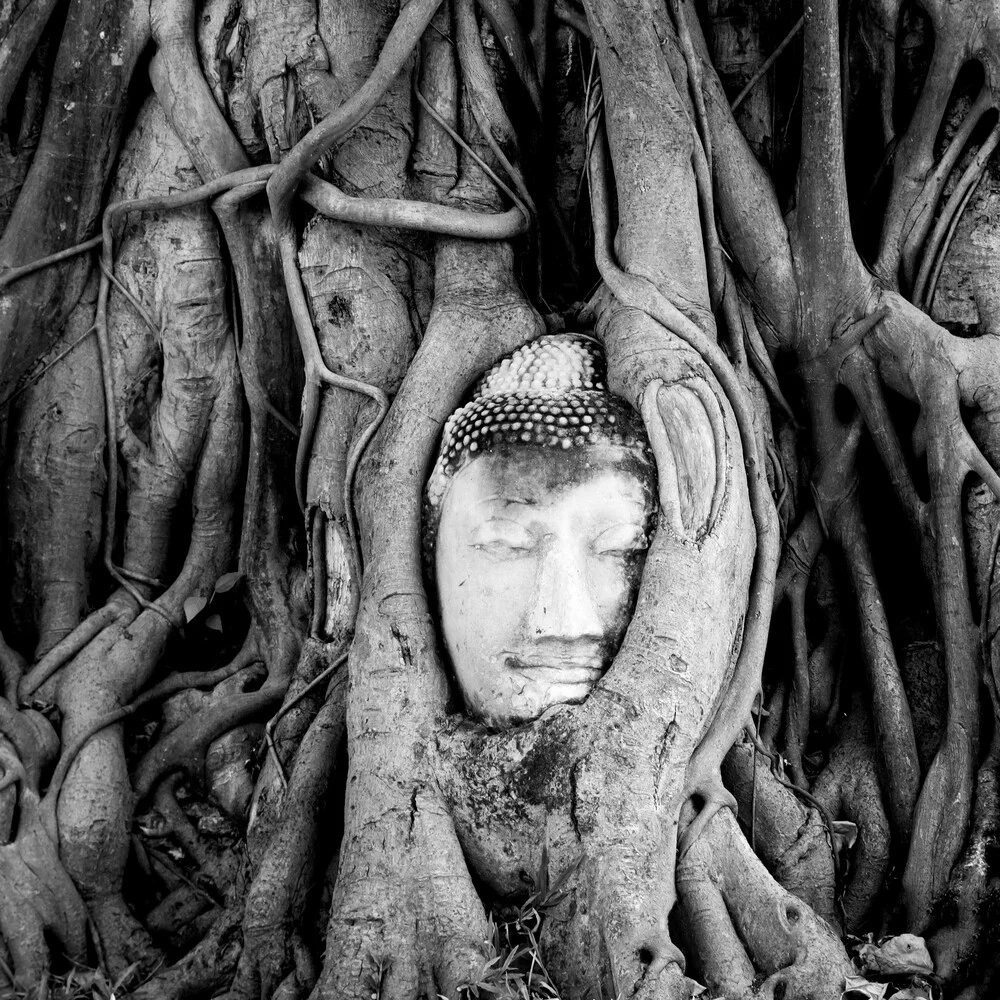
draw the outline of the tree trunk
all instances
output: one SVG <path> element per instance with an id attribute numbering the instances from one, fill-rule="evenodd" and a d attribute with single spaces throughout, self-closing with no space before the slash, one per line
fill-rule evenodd
<path id="1" fill-rule="evenodd" d="M 997 23 L 973 1 L 813 3 L 666 0 L 155 0 L 148 4 L 16 0 L 0 7 L 0 454 L 5 575 L 0 655 L 0 988 L 70 991 L 83 966 L 150 1000 L 226 994 L 234 998 L 687 997 L 839 997 L 870 981 L 907 996 L 988 997 L 997 973 L 988 930 L 996 900 L 998 678 L 994 667 L 997 542 L 1000 526 L 995 175 Z M 657 521 L 628 628 L 611 665 L 585 699 L 498 730 L 464 712 L 424 551 L 424 492 L 447 420 L 490 368 L 522 345 L 567 330 L 600 344 L 611 390 L 640 414 L 656 466 Z"/>

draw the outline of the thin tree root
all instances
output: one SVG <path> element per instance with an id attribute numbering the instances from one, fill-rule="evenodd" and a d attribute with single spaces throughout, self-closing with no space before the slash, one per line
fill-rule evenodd
<path id="1" fill-rule="evenodd" d="M 150 794 L 160 780 L 171 771 L 182 769 L 197 777 L 204 763 L 204 757 L 211 742 L 229 730 L 261 714 L 281 701 L 286 685 L 267 683 L 258 690 L 236 695 L 220 704 L 207 707 L 155 744 L 139 762 L 132 775 L 132 785 L 139 801 Z"/>
<path id="2" fill-rule="evenodd" d="M 933 231 L 926 242 L 911 299 L 920 308 L 927 309 L 930 303 L 929 286 L 932 272 L 943 259 L 955 228 L 972 194 L 982 179 L 990 159 L 1000 142 L 1000 125 L 996 125 L 966 168 L 935 223 Z"/>
<path id="3" fill-rule="evenodd" d="M 138 610 L 131 600 L 127 601 L 121 596 L 111 598 L 103 607 L 93 612 L 71 633 L 57 643 L 23 677 L 18 688 L 18 699 L 21 704 L 27 704 L 33 694 L 104 630 L 128 617 L 134 618 Z"/>
<path id="4" fill-rule="evenodd" d="M 793 26 L 771 54 L 765 60 L 747 83 L 730 104 L 730 111 L 734 113 L 737 109 L 746 99 L 771 68 L 777 60 L 793 41 L 805 24 L 804 14 Z"/>
<path id="5" fill-rule="evenodd" d="M 248 660 L 238 658 L 229 664 L 214 671 L 208 671 L 173 674 L 142 694 L 131 703 L 100 718 L 72 744 L 63 750 L 42 802 L 43 814 L 52 836 L 56 833 L 55 819 L 60 792 L 69 770 L 81 750 L 95 736 L 108 727 L 124 721 L 146 706 L 163 700 L 180 691 L 195 688 L 211 688 L 257 660 L 253 657 Z"/>
<path id="6" fill-rule="evenodd" d="M 41 269 L 48 267 L 102 246 L 105 238 L 98 236 L 58 252 L 42 257 L 23 265 L 6 268 L 0 272 L 0 290 L 20 279 Z M 13 393 L 4 399 L 4 404 L 12 398 Z"/>

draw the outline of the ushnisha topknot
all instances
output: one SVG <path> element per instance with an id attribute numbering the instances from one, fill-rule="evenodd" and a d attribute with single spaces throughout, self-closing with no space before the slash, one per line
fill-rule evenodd
<path id="1" fill-rule="evenodd" d="M 426 487 L 427 527 L 433 528 L 450 479 L 478 455 L 491 453 L 499 447 L 519 446 L 568 450 L 599 444 L 613 444 L 634 449 L 652 465 L 647 436 L 639 415 L 627 401 L 607 391 L 604 352 L 594 340 L 577 334 L 547 335 L 519 348 L 483 376 L 469 401 L 458 409 L 446 421 L 438 457 Z"/>

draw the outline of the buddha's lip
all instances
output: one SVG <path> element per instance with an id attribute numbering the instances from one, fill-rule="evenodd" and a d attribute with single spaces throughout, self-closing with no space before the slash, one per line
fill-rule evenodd
<path id="1" fill-rule="evenodd" d="M 561 657 L 555 656 L 534 658 L 530 660 L 509 656 L 506 660 L 507 668 L 535 680 L 548 680 L 554 683 L 566 684 L 579 683 L 594 683 L 604 672 L 603 658 L 596 656 Z"/>

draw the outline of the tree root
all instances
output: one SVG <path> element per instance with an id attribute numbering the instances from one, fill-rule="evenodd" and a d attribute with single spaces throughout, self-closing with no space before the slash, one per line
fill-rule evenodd
<path id="1" fill-rule="evenodd" d="M 44 983 L 49 969 L 49 950 L 45 935 L 52 935 L 72 961 L 85 963 L 88 957 L 87 940 L 88 914 L 83 902 L 59 858 L 57 842 L 51 838 L 42 817 L 37 794 L 30 789 L 22 787 L 19 801 L 20 811 L 17 836 L 12 843 L 0 846 L 0 877 L 5 889 L 0 896 L 0 934 L 12 958 L 15 983 L 30 991 Z"/>
<path id="2" fill-rule="evenodd" d="M 15 420 L 14 456 L 9 470 L 10 582 L 12 612 L 24 638 L 33 637 L 34 657 L 40 657 L 75 628 L 90 603 L 90 580 L 99 541 L 101 496 L 104 491 L 104 472 L 100 462 L 104 441 L 102 406 L 92 387 L 99 374 L 96 345 L 92 339 L 82 344 L 57 367 L 50 368 L 20 397 Z M 76 342 L 91 326 L 96 287 L 92 281 L 69 317 L 60 345 Z M 25 615 L 24 600 L 28 592 L 34 595 L 32 614 Z"/>
<path id="3" fill-rule="evenodd" d="M 1000 738 L 995 733 L 990 752 L 979 769 L 976 784 L 976 801 L 968 841 L 952 872 L 943 897 L 936 902 L 937 922 L 942 925 L 927 942 L 937 974 L 955 988 L 977 981 L 981 975 L 984 956 L 994 943 L 991 914 L 1000 899 L 995 877 L 991 879 L 989 856 L 1000 841 L 1000 781 L 997 776 L 1000 759 Z"/>
<path id="4" fill-rule="evenodd" d="M 755 751 L 751 742 L 745 737 L 729 751 L 723 765 L 723 779 L 735 795 L 744 828 L 748 830 L 753 848 L 759 854 L 773 876 L 782 887 L 799 898 L 832 925 L 838 924 L 834 907 L 835 884 L 834 860 L 826 821 L 817 810 L 805 808 L 792 791 L 771 772 L 768 761 L 754 760 Z"/>
<path id="5" fill-rule="evenodd" d="M 350 99 L 311 130 L 286 157 L 268 182 L 268 195 L 278 236 L 285 283 L 305 364 L 306 385 L 303 398 L 303 429 L 314 429 L 318 413 L 320 386 L 325 384 L 366 394 L 378 405 L 378 412 L 368 429 L 357 441 L 348 460 L 348 471 L 345 477 L 345 509 L 349 512 L 348 529 L 357 551 L 352 512 L 353 475 L 360 457 L 377 430 L 388 409 L 388 400 L 381 389 L 331 371 L 326 366 L 318 345 L 299 271 L 295 261 L 296 235 L 291 216 L 292 197 L 308 173 L 323 154 L 362 119 L 379 100 L 411 52 L 441 0 L 414 0 L 401 13 L 384 45 L 371 77 Z M 298 456 L 296 466 L 300 506 L 304 506 L 302 489 L 304 465 Z M 360 570 L 361 560 L 358 551 L 355 563 Z"/>
<path id="6" fill-rule="evenodd" d="M 818 515 L 813 509 L 805 515 L 787 541 L 782 562 L 775 585 L 774 602 L 787 597 L 790 607 L 794 667 L 789 688 L 784 727 L 784 748 L 792 779 L 801 788 L 807 787 L 802 767 L 802 757 L 809 733 L 811 721 L 811 688 L 810 663 L 806 625 L 806 593 L 824 537 Z"/>
<path id="7" fill-rule="evenodd" d="M 890 829 L 882 803 L 878 771 L 872 750 L 871 722 L 865 709 L 856 703 L 845 722 L 827 765 L 814 782 L 813 793 L 834 820 L 842 818 L 854 823 L 858 827 L 857 842 L 849 863 L 841 901 L 845 930 L 859 935 L 882 891 L 892 858 Z"/>
<path id="8" fill-rule="evenodd" d="M 74 660 L 60 682 L 58 697 L 63 713 L 63 741 L 69 747 L 98 720 L 137 692 L 155 668 L 171 630 L 167 620 L 181 614 L 184 602 L 193 594 L 210 594 L 229 557 L 228 549 L 232 512 L 232 492 L 239 467 L 239 454 L 232 449 L 241 436 L 235 378 L 235 360 L 231 353 L 230 374 L 216 400 L 191 497 L 195 514 L 188 557 L 177 580 L 159 600 L 168 616 L 147 609 L 126 628 L 119 626 L 106 630 Z M 120 894 L 121 874 L 128 848 L 127 825 L 131 798 L 119 728 L 103 730 L 82 750 L 68 773 L 57 812 L 63 861 L 92 907 L 110 962 L 120 970 L 132 962 L 129 949 L 135 941 Z M 102 915 L 107 917 L 107 927 L 100 926 Z"/>
<path id="9" fill-rule="evenodd" d="M 66 664 L 107 628 L 116 625 L 122 626 L 135 617 L 138 608 L 127 594 L 123 593 L 112 597 L 104 606 L 88 615 L 73 632 L 57 643 L 24 675 L 18 690 L 18 701 L 23 704 L 29 703 L 33 695 Z"/>
<path id="10" fill-rule="evenodd" d="M 129 995 L 140 1000 L 191 1000 L 208 995 L 217 995 L 231 983 L 241 951 L 240 923 L 244 912 L 238 892 L 234 892 L 235 899 L 217 918 L 203 939 L 177 963 L 160 971 L 147 982 L 136 988 Z"/>
<path id="11" fill-rule="evenodd" d="M 205 708 L 156 744 L 139 762 L 132 775 L 132 783 L 136 796 L 140 801 L 152 791 L 158 781 L 173 770 L 184 770 L 191 776 L 202 778 L 205 756 L 212 741 L 240 724 L 258 716 L 279 705 L 284 694 L 284 685 L 266 684 L 258 690 L 229 696 L 226 701 Z"/>
<path id="12" fill-rule="evenodd" d="M 603 170 L 603 146 L 597 145 L 591 157 L 591 193 L 596 235 L 595 251 L 599 269 L 610 290 L 624 304 L 640 310 L 691 347 L 709 367 L 733 409 L 740 436 L 750 495 L 750 506 L 757 535 L 757 547 L 743 637 L 733 676 L 726 690 L 725 701 L 716 702 L 716 714 L 688 764 L 683 800 L 673 804 L 678 814 L 686 799 L 699 796 L 707 819 L 692 824 L 687 833 L 688 844 L 718 808 L 732 805 L 732 796 L 725 790 L 718 772 L 722 760 L 750 716 L 750 710 L 760 688 L 760 675 L 769 622 L 779 546 L 776 515 L 758 450 L 754 418 L 742 388 L 725 355 L 648 280 L 626 273 L 615 263 L 611 250 L 606 188 Z M 588 136 L 592 146 L 597 140 L 598 122 L 592 117 Z"/>
<path id="13" fill-rule="evenodd" d="M 693 953 L 699 956 L 705 984 L 725 996 L 740 1000 L 761 997 L 812 997 L 818 1000 L 840 1000 L 846 977 L 855 973 L 852 964 L 832 928 L 804 903 L 785 891 L 771 878 L 739 830 L 733 817 L 723 810 L 708 823 L 702 836 L 679 861 L 677 879 L 682 918 Z M 767 977 L 758 985 L 754 969 Z"/>
<path id="14" fill-rule="evenodd" d="M 321 864 L 320 842 L 331 820 L 328 800 L 335 787 L 333 765 L 345 735 L 346 670 L 334 677 L 325 702 L 299 747 L 279 825 L 266 849 L 247 897 L 243 925 L 244 947 L 232 994 L 252 1000 L 270 997 L 296 964 L 290 948 L 293 930 L 301 929 L 305 909 Z"/>
<path id="15" fill-rule="evenodd" d="M 49 105 L 37 151 L 0 241 L 0 271 L 35 260 L 90 236 L 94 220 L 98 217 L 108 175 L 114 163 L 126 110 L 128 85 L 133 69 L 149 37 L 148 12 L 126 2 L 94 6 L 73 3 L 63 30 L 49 90 Z M 77 261 L 37 271 L 13 293 L 1 292 L 0 355 L 0 398 L 5 397 L 12 386 L 60 334 L 67 316 L 78 300 L 90 270 L 89 261 Z M 68 92 L 80 95 L 67 111 L 64 106 Z M 100 144 L 91 145 L 94 136 L 101 136 Z"/>
<path id="16" fill-rule="evenodd" d="M 484 961 L 485 915 L 467 874 L 451 819 L 429 772 L 423 738 L 412 728 L 443 713 L 445 695 L 443 674 L 433 651 L 432 627 L 423 607 L 419 543 L 419 498 L 435 428 L 455 406 L 470 383 L 491 361 L 539 332 L 540 322 L 524 301 L 509 270 L 511 257 L 505 248 L 445 243 L 437 254 L 435 310 L 414 364 L 376 445 L 361 471 L 361 528 L 371 540 L 369 577 L 385 589 L 385 597 L 363 606 L 384 611 L 360 616 L 350 662 L 351 675 L 365 678 L 348 695 L 349 738 L 356 741 L 348 783 L 345 837 L 329 927 L 326 962 L 318 989 L 336 996 L 357 997 L 363 992 L 365 956 L 392 957 L 382 996 L 403 998 L 417 994 L 417 969 L 426 968 L 439 992 L 452 991 L 478 973 Z M 390 530 L 383 515 L 388 506 L 399 513 Z M 454 352 L 456 330 L 463 330 L 463 351 Z M 399 879 L 399 872 L 426 873 Z M 399 472 L 413 465 L 414 475 Z"/>

